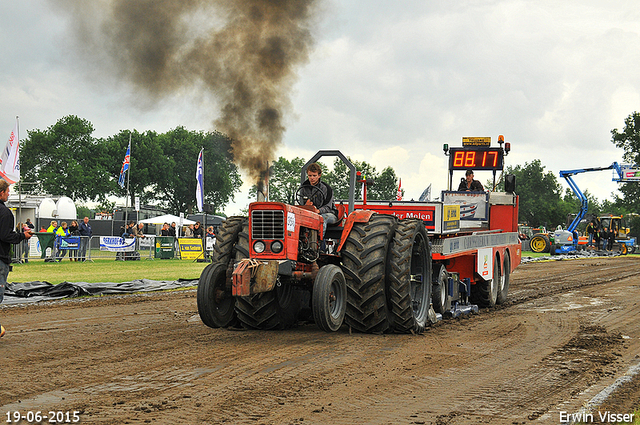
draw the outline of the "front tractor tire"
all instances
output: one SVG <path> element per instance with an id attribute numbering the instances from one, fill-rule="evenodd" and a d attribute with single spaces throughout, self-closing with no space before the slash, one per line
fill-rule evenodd
<path id="1" fill-rule="evenodd" d="M 344 321 L 346 309 L 346 301 L 347 297 L 346 280 L 342 271 L 337 265 L 326 265 L 319 270 L 314 282 L 312 294 L 312 307 L 313 317 L 315 322 L 319 328 L 326 332 L 334 332 L 340 329 Z"/>
<path id="2" fill-rule="evenodd" d="M 398 333 L 422 333 L 427 325 L 431 303 L 431 286 L 432 264 L 428 237 L 422 220 L 407 219 L 400 221 L 394 235 L 389 254 L 387 295 L 390 315 L 391 330 Z"/>
<path id="3" fill-rule="evenodd" d="M 349 234 L 341 251 L 342 255 L 343 271 L 345 275 L 347 284 L 347 307 L 345 321 L 353 330 L 370 333 L 383 333 L 389 329 L 390 321 L 385 291 L 385 279 L 388 250 L 397 225 L 397 219 L 391 215 L 373 214 L 367 223 L 354 223 L 353 227 Z"/>
<path id="4" fill-rule="evenodd" d="M 197 290 L 197 306 L 200 317 L 204 324 L 212 328 L 228 327 L 236 322 L 235 309 L 235 299 L 226 288 L 227 274 L 227 264 L 219 263 L 211 263 L 203 271 L 200 277 Z"/>

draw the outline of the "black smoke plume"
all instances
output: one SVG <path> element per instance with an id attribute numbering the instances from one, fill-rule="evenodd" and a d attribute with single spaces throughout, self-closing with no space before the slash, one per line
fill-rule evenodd
<path id="1" fill-rule="evenodd" d="M 141 89 L 150 101 L 157 101 L 167 96 L 183 93 L 189 89 L 204 90 L 213 95 L 220 109 L 211 113 L 214 127 L 232 138 L 234 161 L 258 183 L 268 161 L 272 160 L 284 134 L 286 118 L 291 111 L 290 93 L 296 78 L 296 70 L 308 61 L 313 42 L 312 31 L 318 11 L 317 0 L 104 0 L 98 1 L 74 0 L 58 0 L 54 2 L 71 15 L 73 28 L 83 52 L 110 65 L 109 72 Z"/>

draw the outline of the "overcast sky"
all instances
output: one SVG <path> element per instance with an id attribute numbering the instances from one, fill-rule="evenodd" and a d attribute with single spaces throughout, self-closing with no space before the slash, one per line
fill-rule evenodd
<path id="1" fill-rule="evenodd" d="M 504 162 L 515 167 L 539 158 L 548 171 L 605 166 L 622 161 L 622 152 L 611 143 L 611 129 L 624 127 L 624 119 L 640 107 L 640 10 L 634 1 L 431 1 L 326 0 L 315 30 L 316 43 L 308 64 L 300 68 L 291 98 L 295 114 L 287 118 L 287 129 L 278 156 L 308 158 L 319 149 L 339 149 L 352 158 L 372 163 L 380 170 L 391 165 L 401 179 L 406 199 L 417 198 L 431 182 L 435 196 L 446 187 L 447 159 L 442 152 L 443 143 L 458 147 L 463 136 L 491 136 L 494 144 L 502 133 L 513 149 Z M 162 100 L 153 108 L 142 108 L 134 88 L 116 78 L 101 80 L 90 75 L 74 49 L 68 16 L 49 6 L 55 2 L 25 0 L 0 2 L 0 46 L 4 62 L 0 72 L 0 136 L 7 139 L 19 115 L 21 139 L 29 129 L 45 129 L 67 114 L 77 115 L 93 123 L 96 137 L 107 137 L 125 129 L 166 131 L 182 124 L 190 130 L 210 130 L 218 114 L 215 107 L 186 93 Z M 618 188 L 608 170 L 575 176 L 578 186 L 603 200 Z M 247 206 L 246 185 L 226 212 L 232 215 Z M 490 174 L 478 172 L 475 177 L 485 183 Z"/>

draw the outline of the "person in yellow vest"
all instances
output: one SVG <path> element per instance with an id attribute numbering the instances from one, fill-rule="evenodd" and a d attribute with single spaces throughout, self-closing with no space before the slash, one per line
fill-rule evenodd
<path id="1" fill-rule="evenodd" d="M 69 231 L 67 228 L 67 223 L 63 221 L 56 231 L 56 243 L 57 249 L 56 260 L 60 262 L 66 254 L 68 250 L 66 249 L 61 249 L 60 247 L 63 237 L 69 237 L 70 235 Z"/>
<path id="2" fill-rule="evenodd" d="M 58 229 L 57 221 L 53 220 L 53 222 L 52 220 L 49 227 L 46 231 L 46 232 L 51 233 L 56 233 L 57 227 Z"/>

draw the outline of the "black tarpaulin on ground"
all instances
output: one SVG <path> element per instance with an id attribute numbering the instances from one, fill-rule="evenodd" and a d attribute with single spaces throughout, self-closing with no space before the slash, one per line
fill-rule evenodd
<path id="1" fill-rule="evenodd" d="M 189 287 L 197 285 L 198 281 L 182 279 L 174 281 L 157 281 L 144 279 L 120 283 L 108 282 L 104 283 L 70 282 L 63 282 L 57 285 L 46 282 L 37 281 L 22 283 L 8 283 L 5 290 L 3 304 L 11 304 L 26 303 L 84 296 L 115 294 L 123 294 L 137 292 L 148 292 Z"/>

